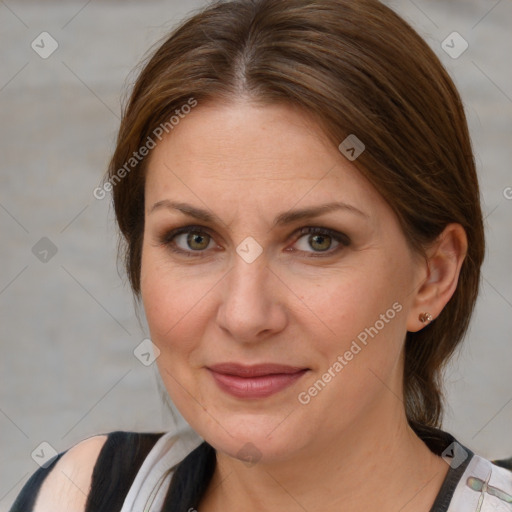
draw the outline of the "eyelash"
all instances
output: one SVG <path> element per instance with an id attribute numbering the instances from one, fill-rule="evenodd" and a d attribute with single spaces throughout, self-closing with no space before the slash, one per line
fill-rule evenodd
<path id="1" fill-rule="evenodd" d="M 297 251 L 307 253 L 309 257 L 324 257 L 331 256 L 344 248 L 349 246 L 351 242 L 348 236 L 339 232 L 325 228 L 314 226 L 308 226 L 300 228 L 290 238 L 299 235 L 295 243 L 305 235 L 319 234 L 328 236 L 338 242 L 339 246 L 333 250 L 321 251 L 310 254 L 305 251 Z M 159 238 L 159 245 L 163 245 L 173 252 L 190 257 L 201 257 L 207 250 L 199 251 L 188 251 L 180 249 L 175 246 L 174 240 L 177 236 L 186 233 L 206 234 L 212 238 L 214 238 L 209 229 L 201 226 L 184 226 L 163 234 Z"/>

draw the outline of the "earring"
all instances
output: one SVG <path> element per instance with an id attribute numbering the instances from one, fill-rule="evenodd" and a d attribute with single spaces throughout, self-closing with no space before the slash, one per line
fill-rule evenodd
<path id="1" fill-rule="evenodd" d="M 426 312 L 427 313 L 420 313 L 419 318 L 419 320 L 423 323 L 428 323 L 432 321 L 433 319 L 432 315 L 430 313 Z"/>

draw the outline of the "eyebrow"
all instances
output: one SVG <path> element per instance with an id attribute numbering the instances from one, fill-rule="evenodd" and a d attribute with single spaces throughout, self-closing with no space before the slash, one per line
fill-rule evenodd
<path id="1" fill-rule="evenodd" d="M 361 217 L 368 219 L 368 215 L 357 208 L 349 204 L 341 202 L 333 202 L 307 208 L 283 212 L 278 215 L 274 221 L 273 227 L 286 225 L 304 219 L 317 217 L 338 210 L 343 210 Z M 201 209 L 186 203 L 167 200 L 162 200 L 155 203 L 150 210 L 150 214 L 159 209 L 165 208 L 172 210 L 177 210 L 186 215 L 208 223 L 214 223 L 225 224 L 218 216 L 207 210 Z"/>

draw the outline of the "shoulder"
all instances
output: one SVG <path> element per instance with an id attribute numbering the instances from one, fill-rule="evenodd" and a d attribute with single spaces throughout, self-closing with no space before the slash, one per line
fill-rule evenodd
<path id="1" fill-rule="evenodd" d="M 81 511 L 85 508 L 91 485 L 94 468 L 100 453 L 108 438 L 108 435 L 98 435 L 80 442 L 68 450 L 59 460 L 45 480 L 38 495 L 34 511 L 39 512 L 65 510 Z"/>
<path id="2" fill-rule="evenodd" d="M 111 433 L 93 436 L 76 444 L 66 451 L 59 454 L 50 465 L 35 472 L 20 493 L 10 512 L 54 512 L 64 511 L 88 512 L 90 499 L 101 496 L 103 502 L 110 504 L 119 502 L 128 490 L 141 464 L 163 433 L 141 433 L 117 431 Z"/>

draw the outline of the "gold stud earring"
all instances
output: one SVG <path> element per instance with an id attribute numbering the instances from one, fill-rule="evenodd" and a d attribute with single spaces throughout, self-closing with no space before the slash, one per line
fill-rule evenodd
<path id="1" fill-rule="evenodd" d="M 426 312 L 424 313 L 420 313 L 419 318 L 419 320 L 423 323 L 428 323 L 432 321 L 433 319 L 432 315 L 430 313 Z"/>

